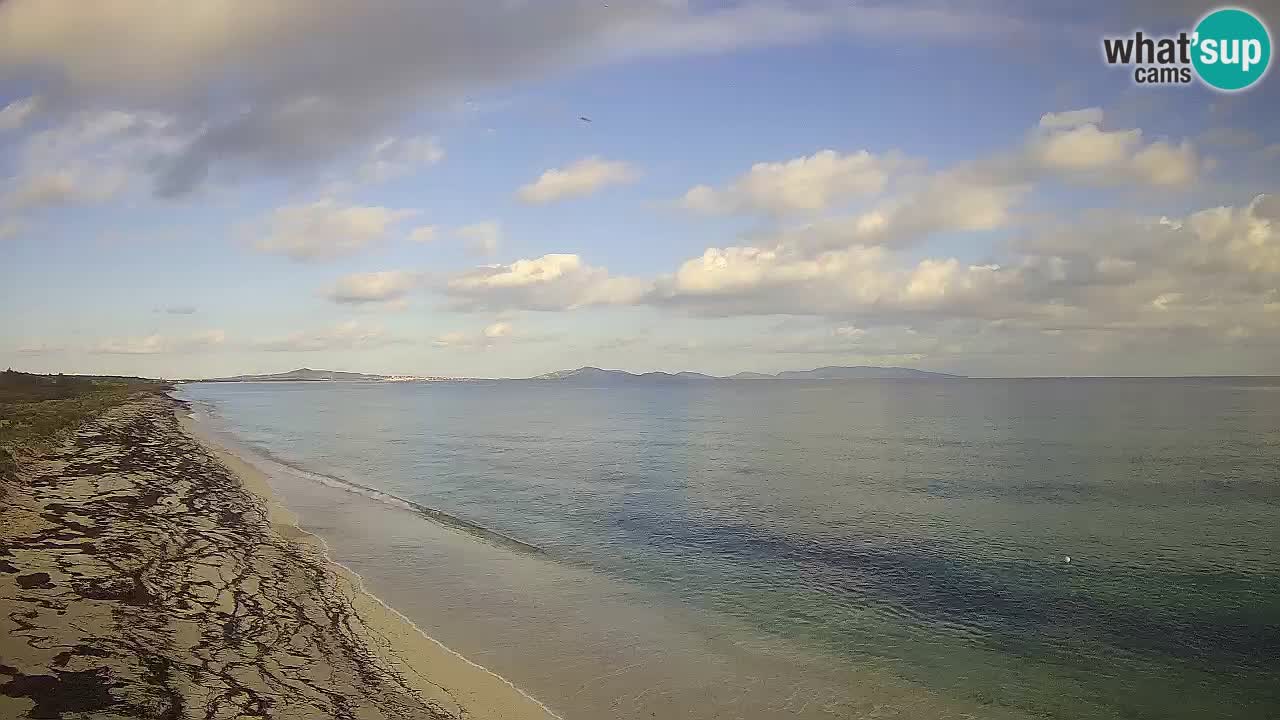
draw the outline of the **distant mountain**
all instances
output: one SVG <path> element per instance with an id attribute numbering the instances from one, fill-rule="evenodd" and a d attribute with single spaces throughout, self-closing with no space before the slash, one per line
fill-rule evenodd
<path id="1" fill-rule="evenodd" d="M 387 376 L 350 372 L 322 370 L 316 370 L 308 368 L 302 368 L 296 370 L 273 374 L 243 375 L 221 378 L 214 378 L 203 380 L 203 382 L 259 382 L 263 381 L 292 382 L 347 381 L 379 381 L 386 380 Z"/>
<path id="2" fill-rule="evenodd" d="M 683 371 L 675 375 L 675 377 L 696 380 L 706 380 L 721 379 L 714 376 L 696 372 L 688 371 Z"/>
<path id="3" fill-rule="evenodd" d="M 959 376 L 899 367 L 854 366 L 850 367 L 829 366 L 805 371 L 786 371 L 778 373 L 776 377 L 783 380 L 806 379 L 925 379 L 954 378 Z"/>
<path id="4" fill-rule="evenodd" d="M 880 379 L 935 379 L 961 377 L 907 368 L 858 366 L 854 367 L 824 367 L 811 370 L 781 372 L 775 375 L 751 372 L 741 372 L 728 377 L 720 377 L 689 371 L 674 373 L 656 371 L 639 374 L 588 366 L 570 370 L 555 371 L 524 380 L 529 381 L 550 381 L 589 386 L 608 386 L 628 384 L 676 384 L 744 380 L 807 380 Z M 297 382 L 358 381 L 369 382 L 458 381 L 467 379 L 429 376 L 393 376 L 303 368 L 292 371 L 270 374 L 253 374 L 189 381 L 194 382 Z"/>
<path id="5" fill-rule="evenodd" d="M 570 370 L 566 370 L 551 372 L 531 378 L 533 380 L 551 380 L 577 382 L 584 382 L 619 380 L 627 378 L 634 378 L 638 376 L 623 371 L 607 370 L 589 366 Z"/>
<path id="6" fill-rule="evenodd" d="M 652 372 L 637 374 L 624 371 L 587 367 L 553 372 L 537 376 L 529 380 L 566 382 L 575 384 L 602 385 L 649 383 L 680 383 L 710 381 L 753 380 L 833 380 L 856 379 L 940 379 L 962 377 L 954 375 L 924 371 L 910 368 L 865 366 L 845 367 L 828 366 L 811 370 L 781 372 L 775 375 L 750 372 L 743 372 L 727 377 L 719 377 L 688 371 L 674 374 L 663 372 Z"/>
<path id="7" fill-rule="evenodd" d="M 677 383 L 694 382 L 721 379 L 712 376 L 694 372 L 683 372 L 675 374 L 657 371 L 638 374 L 617 370 L 608 370 L 589 366 L 572 370 L 556 371 L 528 379 L 542 381 L 556 381 L 577 384 L 606 385 L 644 383 Z"/>

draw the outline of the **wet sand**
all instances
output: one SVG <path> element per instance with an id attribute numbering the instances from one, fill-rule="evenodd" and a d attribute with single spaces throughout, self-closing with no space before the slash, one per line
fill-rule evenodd
<path id="1" fill-rule="evenodd" d="M 359 579 L 328 559 L 320 542 L 297 528 L 294 518 L 273 500 L 261 474 L 223 449 L 203 445 L 183 428 L 175 401 L 152 396 L 112 409 L 84 426 L 57 449 L 23 462 L 17 481 L 0 484 L 0 717 L 205 718 L 547 718 L 555 716 L 509 683 L 421 634 L 412 624 L 361 589 Z"/>

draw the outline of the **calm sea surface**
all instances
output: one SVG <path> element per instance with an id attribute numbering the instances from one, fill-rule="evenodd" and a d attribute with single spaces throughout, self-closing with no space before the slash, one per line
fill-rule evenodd
<path id="1" fill-rule="evenodd" d="M 184 385 L 179 391 L 208 426 L 256 455 L 285 501 L 373 591 L 442 642 L 509 679 L 566 718 L 1029 718 L 1280 718 L 1280 381 L 1263 379 L 760 382 L 585 389 L 552 383 L 265 383 Z"/>

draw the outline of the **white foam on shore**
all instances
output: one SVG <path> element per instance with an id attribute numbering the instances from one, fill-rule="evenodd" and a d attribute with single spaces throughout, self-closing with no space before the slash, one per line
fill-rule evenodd
<path id="1" fill-rule="evenodd" d="M 289 524 L 292 529 L 315 540 L 318 544 L 325 560 L 342 569 L 355 579 L 355 590 L 372 600 L 414 629 L 420 636 L 469 665 L 484 672 L 513 689 L 517 693 L 536 705 L 556 720 L 567 720 L 540 700 L 497 672 L 468 658 L 432 636 L 412 620 L 367 589 L 364 578 L 357 571 L 332 557 L 330 544 L 321 536 L 301 527 L 301 516 L 290 508 L 289 513 L 298 520 Z M 272 472 L 265 467 L 268 463 L 276 465 L 282 470 L 314 482 L 322 482 L 312 473 L 262 459 L 235 443 L 227 443 L 219 434 L 230 435 L 229 431 L 216 429 L 192 410 L 186 414 L 196 423 L 203 425 L 203 432 L 195 433 L 198 441 L 214 444 L 216 448 L 233 456 L 269 478 Z M 274 494 L 263 501 L 274 502 L 288 509 L 282 498 Z M 414 510 L 407 503 L 401 507 L 407 510 Z M 332 487 L 332 483 L 321 483 Z"/>

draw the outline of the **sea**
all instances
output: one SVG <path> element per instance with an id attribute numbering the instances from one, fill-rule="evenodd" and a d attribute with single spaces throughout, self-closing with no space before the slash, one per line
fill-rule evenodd
<path id="1" fill-rule="evenodd" d="M 1202 379 L 999 379 L 702 382 L 586 387 L 554 382 L 404 382 L 193 383 L 178 387 L 201 425 L 265 470 L 282 500 L 372 592 L 443 644 L 515 684 L 566 720 L 681 718 L 1280 718 L 1280 378 Z"/>

